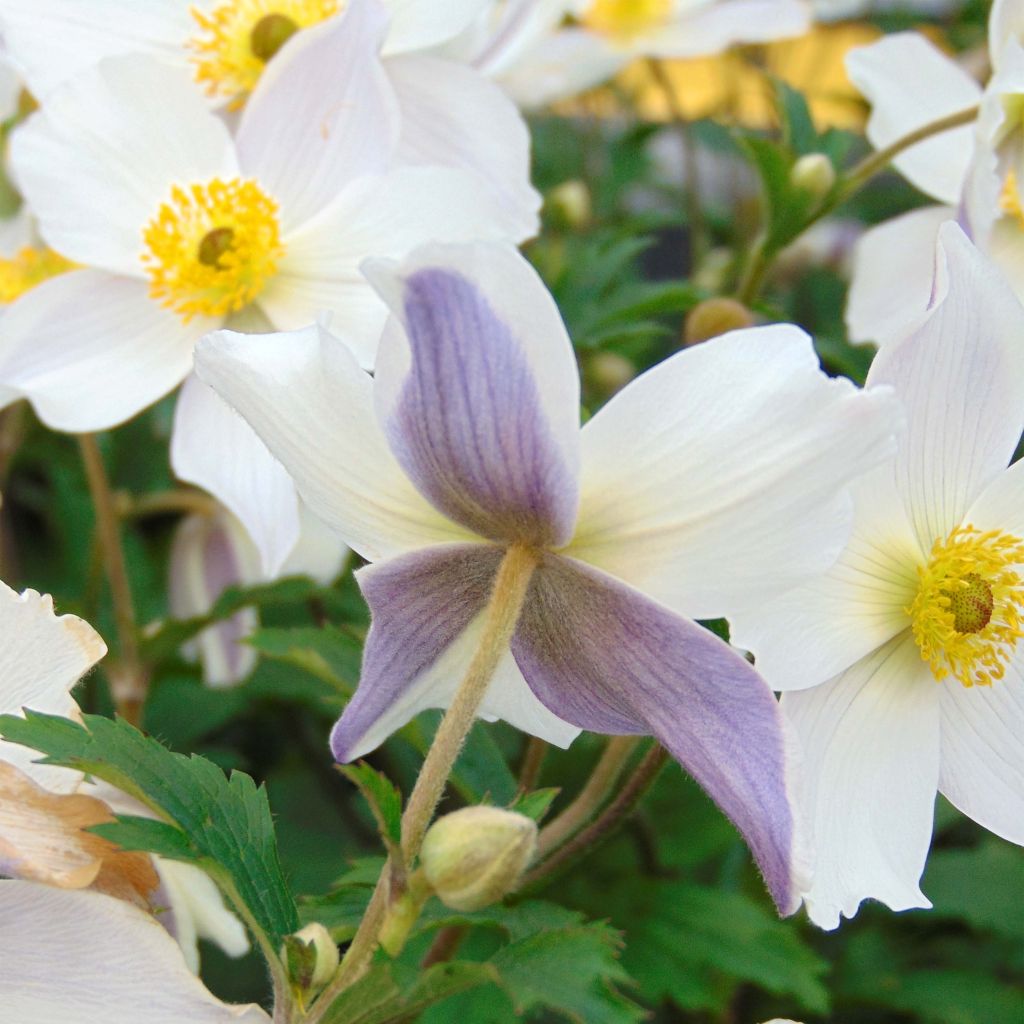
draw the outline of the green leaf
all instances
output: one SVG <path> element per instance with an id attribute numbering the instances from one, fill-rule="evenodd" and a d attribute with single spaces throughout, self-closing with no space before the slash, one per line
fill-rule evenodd
<path id="1" fill-rule="evenodd" d="M 782 123 L 784 143 L 797 154 L 802 155 L 820 151 L 820 142 L 806 97 L 800 92 L 780 79 L 774 79 L 774 83 L 776 106 Z"/>
<path id="2" fill-rule="evenodd" d="M 518 795 L 514 801 L 509 805 L 509 809 L 539 822 L 544 818 L 552 803 L 560 792 L 560 787 L 550 787 Z"/>
<path id="3" fill-rule="evenodd" d="M 338 770 L 357 786 L 370 807 L 382 838 L 389 851 L 393 853 L 398 851 L 401 841 L 401 825 L 402 803 L 401 794 L 388 778 L 365 762 L 361 762 L 357 765 L 339 765 Z"/>
<path id="4" fill-rule="evenodd" d="M 350 634 L 331 625 L 321 627 L 263 628 L 254 632 L 246 641 L 265 657 L 298 667 L 326 683 L 346 699 L 354 692 L 359 676 L 362 649 L 360 643 Z"/>
<path id="5" fill-rule="evenodd" d="M 82 725 L 63 718 L 27 711 L 24 718 L 0 715 L 0 735 L 46 754 L 45 762 L 75 769 L 105 780 L 144 803 L 164 820 L 151 827 L 132 815 L 104 827 L 103 834 L 138 849 L 155 849 L 162 855 L 200 865 L 215 878 L 238 909 L 276 950 L 284 936 L 298 929 L 298 913 L 281 871 L 272 818 L 264 789 L 243 773 L 235 772 L 227 779 L 221 769 L 205 758 L 174 753 L 125 722 L 86 714 Z"/>
<path id="6" fill-rule="evenodd" d="M 188 837 L 180 828 L 163 821 L 131 815 L 116 815 L 116 821 L 91 827 L 89 831 L 117 844 L 125 850 L 149 852 L 168 859 L 190 861 L 194 859 L 193 851 Z"/>

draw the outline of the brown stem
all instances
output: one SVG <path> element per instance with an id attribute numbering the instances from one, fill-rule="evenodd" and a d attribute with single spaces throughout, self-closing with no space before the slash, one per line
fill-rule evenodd
<path id="1" fill-rule="evenodd" d="M 179 488 L 154 492 L 123 501 L 120 508 L 122 518 L 143 518 L 180 513 L 195 513 L 212 516 L 220 511 L 221 507 L 213 498 L 201 491 L 189 488 Z"/>
<path id="2" fill-rule="evenodd" d="M 441 928 L 438 932 L 433 942 L 421 962 L 421 969 L 425 970 L 436 964 L 448 961 L 454 956 L 468 931 L 467 925 L 451 925 Z"/>
<path id="3" fill-rule="evenodd" d="M 109 668 L 112 696 L 120 714 L 133 725 L 139 726 L 148 688 L 148 672 L 140 656 L 134 607 L 121 538 L 117 504 L 111 488 L 95 434 L 82 434 L 77 437 L 95 513 L 97 531 L 113 605 L 120 657 L 118 663 Z"/>
<path id="4" fill-rule="evenodd" d="M 537 737 L 530 737 L 525 750 L 519 772 L 518 787 L 520 792 L 528 792 L 536 787 L 549 747 L 547 742 Z"/>

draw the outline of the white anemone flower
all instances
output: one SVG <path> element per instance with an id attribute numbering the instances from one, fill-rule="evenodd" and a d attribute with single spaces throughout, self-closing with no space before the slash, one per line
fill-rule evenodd
<path id="1" fill-rule="evenodd" d="M 491 0 L 489 7 L 463 35 L 449 44 L 445 52 L 462 57 L 496 80 L 524 107 L 535 107 L 576 95 L 605 81 L 637 57 L 678 58 L 707 56 L 722 52 L 734 44 L 762 42 L 799 35 L 809 28 L 811 8 L 804 0 Z"/>
<path id="2" fill-rule="evenodd" d="M 89 887 L 142 908 L 159 905 L 167 908 L 160 916 L 161 925 L 177 938 L 185 964 L 195 972 L 199 965 L 197 938 L 210 938 L 232 957 L 248 950 L 248 939 L 240 922 L 224 905 L 218 890 L 201 871 L 190 865 L 178 865 L 137 853 L 126 853 L 82 829 L 112 819 L 114 813 L 149 813 L 114 787 L 86 782 L 80 772 L 35 762 L 39 755 L 23 746 L 0 740 L 0 874 L 79 892 Z M 0 634 L 6 639 L 0 654 L 0 713 L 20 714 L 24 708 L 75 719 L 81 714 L 70 690 L 106 652 L 105 644 L 86 622 L 71 615 L 55 616 L 51 598 L 29 590 L 19 595 L 0 582 Z M 2 944 L 1 979 L 17 946 Z M 8 892 L 7 883 L 0 882 L 0 893 Z M 0 983 L 6 999 L 10 990 Z"/>
<path id="3" fill-rule="evenodd" d="M 0 20 L 8 50 L 23 68 L 30 90 L 44 103 L 54 89 L 106 57 L 145 53 L 176 67 L 195 81 L 213 107 L 240 110 L 267 71 L 292 59 L 309 60 L 302 39 L 307 30 L 323 24 L 344 22 L 363 0 L 42 0 L 27 7 L 23 0 L 0 0 Z M 377 43 L 386 76 L 401 112 L 400 156 L 406 164 L 463 167 L 480 173 L 500 198 L 517 209 L 532 234 L 541 200 L 529 182 L 529 133 L 515 107 L 501 89 L 470 68 L 428 52 L 461 32 L 491 0 L 378 0 L 385 23 Z M 337 52 L 335 68 L 345 67 L 346 53 Z"/>
<path id="4" fill-rule="evenodd" d="M 427 240 L 522 239 L 526 227 L 475 172 L 450 168 L 397 167 L 400 122 L 395 98 L 376 53 L 385 22 L 377 6 L 355 0 L 343 16 L 303 33 L 294 43 L 295 56 L 268 71 L 247 105 L 233 140 L 223 120 L 210 110 L 185 71 L 144 56 L 111 57 L 50 94 L 44 106 L 17 133 L 12 145 L 17 177 L 49 246 L 82 267 L 44 281 L 5 309 L 0 350 L 0 387 L 6 400 L 26 396 L 47 426 L 66 431 L 94 431 L 121 424 L 189 377 L 195 340 L 234 317 L 259 315 L 267 330 L 305 326 L 325 309 L 356 347 L 364 364 L 371 366 L 387 308 L 357 270 L 367 255 L 399 256 Z M 299 540 L 298 500 L 287 476 L 247 427 L 192 377 L 179 400 L 171 456 L 177 475 L 208 488 L 243 521 L 265 558 L 266 573 L 276 573 Z"/>
<path id="5" fill-rule="evenodd" d="M 773 601 L 730 612 L 734 640 L 754 653 L 757 667 L 773 687 L 785 691 L 781 703 L 803 740 L 810 821 L 818 854 L 814 883 L 806 898 L 812 921 L 832 929 L 867 897 L 880 900 L 895 910 L 931 906 L 919 885 L 930 842 L 936 789 L 979 824 L 1010 841 L 1024 843 L 1024 496 L 1024 461 L 1009 466 L 1024 427 L 1024 310 L 997 270 L 980 255 L 955 224 L 940 230 L 938 294 L 923 326 L 879 352 L 868 376 L 868 389 L 890 385 L 907 408 L 908 426 L 895 462 L 855 485 L 856 516 L 851 542 L 826 576 Z"/>
<path id="6" fill-rule="evenodd" d="M 937 135 L 905 151 L 893 163 L 909 181 L 941 205 L 926 206 L 893 219 L 867 232 L 857 247 L 846 318 L 853 340 L 881 343 L 904 334 L 922 320 L 932 295 L 935 243 L 941 223 L 956 218 L 974 241 L 1004 272 L 1019 296 L 1024 297 L 1024 130 L 1020 117 L 1024 99 L 1024 5 L 1018 0 L 996 0 L 989 18 L 989 48 L 993 75 L 984 89 L 966 70 L 917 32 L 897 33 L 851 53 L 846 60 L 851 79 L 873 106 L 866 133 L 873 144 L 880 148 L 929 123 L 981 104 L 976 122 Z M 891 287 L 894 280 L 901 281 L 901 289 Z"/>

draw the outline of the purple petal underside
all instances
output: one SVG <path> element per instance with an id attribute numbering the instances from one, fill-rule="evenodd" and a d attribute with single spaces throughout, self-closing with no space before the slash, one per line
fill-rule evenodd
<path id="1" fill-rule="evenodd" d="M 743 834 L 757 861 L 780 912 L 792 913 L 800 903 L 796 874 L 802 871 L 802 857 L 797 854 L 796 826 L 788 775 L 791 771 L 781 714 L 773 692 L 743 657 L 713 634 L 611 577 L 581 562 L 549 554 L 535 574 L 512 649 L 517 663 L 533 692 L 553 713 L 579 727 L 604 734 L 653 734 L 703 787 Z"/>
<path id="2" fill-rule="evenodd" d="M 574 527 L 578 498 L 576 475 L 566 464 L 547 421 L 531 366 L 511 327 L 498 317 L 481 290 L 457 272 L 433 267 L 411 274 L 404 282 L 404 316 L 412 363 L 385 428 L 394 453 L 417 487 L 441 512 L 482 536 L 498 541 L 557 546 L 568 541 Z"/>
<path id="3" fill-rule="evenodd" d="M 409 717 L 401 709 L 416 698 L 410 689 L 485 607 L 495 575 L 504 553 L 502 549 L 488 545 L 454 544 L 423 549 L 376 563 L 356 573 L 359 584 L 373 616 L 365 647 L 359 687 L 331 734 L 331 747 L 337 761 L 345 762 L 374 747 Z M 427 701 L 416 706 L 440 706 Z"/>

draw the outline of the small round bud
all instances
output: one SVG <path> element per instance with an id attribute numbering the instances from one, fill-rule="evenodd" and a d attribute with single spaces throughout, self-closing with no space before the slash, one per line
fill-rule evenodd
<path id="1" fill-rule="evenodd" d="M 610 396 L 620 390 L 637 375 L 637 369 L 629 359 L 615 352 L 598 352 L 585 361 L 584 374 L 587 383 L 602 396 Z"/>
<path id="2" fill-rule="evenodd" d="M 276 13 L 269 13 L 258 20 L 250 32 L 250 49 L 254 57 L 265 63 L 274 57 L 281 48 L 299 29 L 299 25 L 287 15 Z"/>
<path id="3" fill-rule="evenodd" d="M 684 330 L 684 344 L 688 346 L 702 342 L 734 330 L 753 326 L 754 320 L 751 311 L 739 301 L 730 298 L 718 297 L 702 301 L 691 310 L 686 319 Z"/>
<path id="4" fill-rule="evenodd" d="M 431 826 L 424 839 L 420 854 L 421 862 L 426 880 L 443 903 L 454 910 L 475 911 L 490 905 L 512 891 L 535 852 L 538 828 L 533 820 L 515 812 L 488 806 L 476 806 L 462 809 L 442 817 Z"/>
<path id="5" fill-rule="evenodd" d="M 790 181 L 796 187 L 818 197 L 823 197 L 831 191 L 836 182 L 836 173 L 831 160 L 824 153 L 811 153 L 800 157 L 793 166 L 790 173 Z"/>
<path id="6" fill-rule="evenodd" d="M 546 211 L 557 226 L 572 228 L 584 227 L 589 223 L 592 213 L 591 193 L 587 185 L 582 181 L 574 179 L 562 183 L 549 191 L 546 198 Z"/>
<path id="7" fill-rule="evenodd" d="M 324 987 L 338 969 L 340 959 L 338 947 L 325 927 L 319 923 L 312 923 L 285 939 L 284 956 L 292 980 L 300 990 L 315 993 Z"/>

